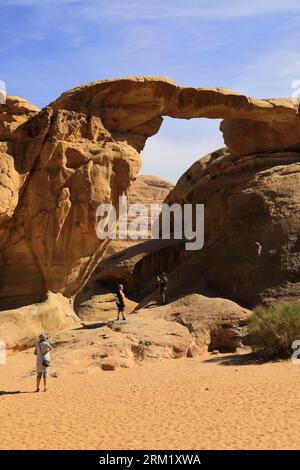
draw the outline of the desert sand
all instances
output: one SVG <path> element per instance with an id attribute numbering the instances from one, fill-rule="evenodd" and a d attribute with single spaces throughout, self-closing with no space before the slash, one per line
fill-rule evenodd
<path id="1" fill-rule="evenodd" d="M 73 367 L 60 368 L 56 362 L 54 351 L 52 374 L 59 370 L 57 379 L 50 375 L 48 393 L 34 393 L 35 384 L 34 369 L 35 361 L 32 350 L 8 354 L 6 365 L 0 366 L 0 449 L 296 449 L 300 447 L 300 432 L 298 421 L 300 410 L 300 396 L 297 392 L 300 378 L 300 368 L 288 361 L 262 364 L 252 363 L 245 354 L 207 354 L 201 357 L 150 362 L 128 369 L 105 372 L 97 368 Z"/>

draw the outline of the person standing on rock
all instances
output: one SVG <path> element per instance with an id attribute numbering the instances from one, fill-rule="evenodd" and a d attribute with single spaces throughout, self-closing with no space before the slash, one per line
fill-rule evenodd
<path id="1" fill-rule="evenodd" d="M 48 391 L 47 390 L 47 385 L 48 369 L 50 365 L 50 351 L 54 348 L 49 344 L 47 334 L 43 332 L 39 337 L 39 341 L 35 347 L 34 354 L 37 356 L 36 361 L 36 371 L 37 377 L 36 388 L 36 392 L 40 392 L 40 385 L 41 379 L 43 376 L 44 388 L 44 392 Z"/>
<path id="2" fill-rule="evenodd" d="M 159 286 L 160 292 L 160 296 L 161 302 L 163 305 L 167 304 L 167 293 L 168 279 L 165 272 L 162 272 L 157 278 Z"/>
<path id="3" fill-rule="evenodd" d="M 126 300 L 125 295 L 123 289 L 123 285 L 119 283 L 116 295 L 117 299 L 117 307 L 118 311 L 117 320 L 118 321 L 120 317 L 120 314 L 122 314 L 122 319 L 125 320 L 126 320 L 124 313 L 126 305 Z"/>

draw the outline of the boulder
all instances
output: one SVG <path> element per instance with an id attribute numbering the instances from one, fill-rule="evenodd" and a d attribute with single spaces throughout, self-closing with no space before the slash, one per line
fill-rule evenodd
<path id="1" fill-rule="evenodd" d="M 293 120 L 282 121 L 278 120 L 262 121 L 247 119 L 242 119 L 228 118 L 223 120 L 220 125 L 220 129 L 224 137 L 224 141 L 232 155 L 248 155 L 274 151 L 278 152 L 291 151 L 295 150 L 299 152 L 300 134 L 300 120 L 297 114 Z"/>
<path id="2" fill-rule="evenodd" d="M 5 342 L 7 349 L 24 349 L 33 346 L 42 332 L 46 332 L 51 335 L 59 331 L 75 325 L 79 322 L 79 318 L 75 315 L 71 301 L 60 294 L 54 294 L 48 291 L 46 300 L 39 304 L 35 304 L 12 310 L 0 312 L 0 340 Z"/>
<path id="3" fill-rule="evenodd" d="M 118 368 L 128 368 L 146 361 L 152 361 L 166 359 L 175 359 L 192 356 L 195 343 L 195 338 L 185 327 L 174 321 L 168 321 L 161 318 L 152 318 L 146 315 L 130 316 L 129 321 L 110 322 L 106 324 L 100 323 L 87 323 L 80 329 L 64 331 L 54 336 L 51 340 L 55 349 L 54 356 L 55 363 L 60 367 L 67 367 L 76 370 L 96 369 L 106 371 L 112 371 Z"/>
<path id="4" fill-rule="evenodd" d="M 153 302 L 149 301 L 142 309 L 136 308 L 137 314 L 150 311 L 157 317 L 161 317 L 170 321 L 175 321 L 185 326 L 195 336 L 195 345 L 193 353 L 203 353 L 209 351 L 218 350 L 222 352 L 234 352 L 238 347 L 242 347 L 242 340 L 246 330 L 245 328 L 247 320 L 251 312 L 243 308 L 234 302 L 223 298 L 214 297 L 210 297 L 196 293 L 185 295 L 165 306 L 158 306 L 153 310 Z"/>
<path id="5" fill-rule="evenodd" d="M 15 140 L 23 137 L 22 130 L 22 125 L 39 112 L 39 108 L 29 102 L 23 98 L 15 96 L 7 96 L 4 104 L 0 104 L 0 136 L 1 140 Z"/>

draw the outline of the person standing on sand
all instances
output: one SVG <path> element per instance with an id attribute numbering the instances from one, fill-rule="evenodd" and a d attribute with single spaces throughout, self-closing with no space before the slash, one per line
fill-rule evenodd
<path id="1" fill-rule="evenodd" d="M 159 285 L 161 302 L 163 305 L 167 304 L 167 291 L 168 279 L 165 272 L 163 272 L 158 276 L 157 277 L 158 283 Z"/>
<path id="2" fill-rule="evenodd" d="M 122 315 L 122 319 L 125 320 L 126 320 L 124 313 L 126 305 L 126 300 L 125 295 L 123 291 L 123 285 L 119 283 L 116 295 L 117 299 L 117 310 L 118 308 L 117 322 L 119 319 L 121 313 Z"/>
<path id="3" fill-rule="evenodd" d="M 48 370 L 50 363 L 50 351 L 54 348 L 49 344 L 47 334 L 43 332 L 39 337 L 39 341 L 35 347 L 34 354 L 37 356 L 36 361 L 36 371 L 37 377 L 36 388 L 36 392 L 39 392 L 39 390 L 41 379 L 43 376 L 44 388 L 44 392 L 48 391 L 47 390 L 47 384 Z"/>

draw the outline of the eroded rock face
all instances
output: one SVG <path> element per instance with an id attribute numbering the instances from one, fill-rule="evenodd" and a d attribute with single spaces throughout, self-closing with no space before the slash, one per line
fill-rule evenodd
<path id="1" fill-rule="evenodd" d="M 262 121 L 247 119 L 233 119 L 229 118 L 225 119 L 221 122 L 220 128 L 223 133 L 224 139 L 232 155 L 249 155 L 272 151 L 281 152 L 288 151 L 299 150 L 300 120 L 297 114 L 294 119 L 283 121 L 276 120 Z"/>
<path id="2" fill-rule="evenodd" d="M 107 242 L 99 240 L 96 235 L 96 207 L 103 202 L 116 204 L 120 195 L 125 192 L 138 171 L 140 164 L 140 157 L 136 150 L 123 142 L 116 142 L 104 127 L 99 117 L 69 111 L 46 108 L 21 125 L 23 137 L 4 144 L 1 162 L 4 171 L 0 179 L 3 196 L 1 203 L 1 271 L 0 306 L 5 309 L 42 300 L 47 291 L 59 292 L 69 297 L 74 295 L 84 284 L 104 252 Z"/>
<path id="3" fill-rule="evenodd" d="M 6 100 L 5 104 L 0 104 L 0 134 L 1 140 L 15 140 L 22 135 L 22 129 L 21 124 L 25 123 L 29 119 L 34 116 L 40 111 L 39 108 L 33 105 L 26 100 L 20 97 L 8 96 Z M 16 129 L 19 128 L 19 131 Z"/>
<path id="4" fill-rule="evenodd" d="M 180 179 L 168 198 L 169 203 L 205 203 L 205 243 L 202 250 L 191 255 L 191 263 L 197 263 L 202 270 L 203 274 L 222 296 L 233 299 L 243 305 L 250 307 L 262 302 L 300 298 L 300 245 L 299 241 L 300 225 L 300 154 L 295 152 L 257 154 L 237 159 L 229 153 L 227 149 L 222 149 L 196 162 Z"/>
<path id="5" fill-rule="evenodd" d="M 166 180 L 155 176 L 147 175 L 139 175 L 129 188 L 126 194 L 128 199 L 128 207 L 137 204 L 142 204 L 147 208 L 149 217 L 146 221 L 148 226 L 144 234 L 146 239 L 151 238 L 151 221 L 157 217 L 151 218 L 151 204 L 162 204 L 174 186 L 174 184 Z M 126 233 L 126 239 L 116 239 L 111 241 L 105 253 L 105 258 L 106 258 L 144 241 L 143 238 L 128 237 Z M 140 237 L 141 233 L 136 231 L 132 234 Z M 128 221 L 129 225 L 134 218 L 129 216 Z"/>
<path id="6" fill-rule="evenodd" d="M 141 244 L 114 255 L 101 262 L 99 268 L 93 275 L 87 286 L 88 290 L 76 298 L 77 302 L 86 295 L 87 299 L 76 305 L 76 312 L 83 321 L 90 321 L 99 322 L 99 325 L 114 319 L 116 315 L 116 309 L 114 295 L 100 292 L 110 280 L 113 289 L 118 282 L 122 282 L 125 287 L 126 296 L 140 301 L 139 305 L 131 300 L 126 301 L 126 316 L 133 325 L 140 318 L 150 320 L 147 324 L 148 335 L 153 335 L 152 324 L 159 319 L 180 323 L 195 337 L 195 344 L 192 350 L 192 354 L 199 354 L 216 349 L 222 351 L 235 351 L 242 343 L 242 338 L 245 332 L 245 325 L 250 312 L 233 301 L 222 298 L 209 284 L 205 278 L 196 256 L 189 257 L 178 241 L 162 240 L 153 240 Z M 167 271 L 169 281 L 167 293 L 168 304 L 163 306 L 160 299 L 156 275 L 163 270 Z"/>

